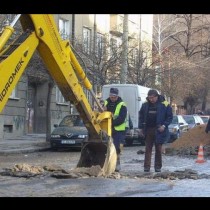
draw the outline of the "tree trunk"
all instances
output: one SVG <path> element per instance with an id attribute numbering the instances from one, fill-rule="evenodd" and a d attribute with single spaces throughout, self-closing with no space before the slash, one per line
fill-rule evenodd
<path id="1" fill-rule="evenodd" d="M 120 83 L 122 84 L 126 84 L 127 80 L 127 74 L 128 68 L 127 70 L 128 66 L 127 64 L 128 50 L 128 14 L 126 14 L 124 15 L 123 26 L 123 30 L 122 45 L 123 49 L 122 60 L 121 72 L 120 77 Z"/>

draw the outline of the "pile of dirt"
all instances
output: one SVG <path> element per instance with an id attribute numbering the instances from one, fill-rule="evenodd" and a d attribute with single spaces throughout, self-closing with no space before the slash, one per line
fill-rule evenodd
<path id="1" fill-rule="evenodd" d="M 198 147 L 202 144 L 203 146 L 207 148 L 210 147 L 210 131 L 208 134 L 206 133 L 205 132 L 206 125 L 204 124 L 205 125 L 200 125 L 195 127 L 191 129 L 187 132 L 183 134 L 180 138 L 175 141 L 167 148 L 166 153 L 170 153 L 173 150 L 179 151 L 183 150 L 187 151 L 188 149 L 188 153 L 191 153 L 196 154 L 197 152 Z M 192 150 L 192 149 L 194 149 L 193 153 Z M 190 150 L 192 151 L 189 151 Z"/>
<path id="2" fill-rule="evenodd" d="M 25 172 L 27 172 L 35 174 L 39 174 L 44 172 L 44 169 L 42 167 L 38 166 L 32 166 L 28 164 L 22 163 L 24 164 L 15 164 L 15 165 L 12 169 L 13 172 L 22 172 L 20 171 Z"/>
<path id="3" fill-rule="evenodd" d="M 99 177 L 97 176 L 102 176 L 102 172 L 103 174 L 102 168 L 98 165 L 94 166 L 89 167 L 91 168 L 83 167 L 79 167 L 74 169 L 73 172 L 78 173 L 86 174 L 90 176 L 94 176 Z"/>
<path id="4" fill-rule="evenodd" d="M 17 164 L 12 168 L 5 168 L 4 171 L 0 172 L 0 175 L 5 176 L 25 177 L 27 178 L 32 177 L 38 175 L 51 175 L 52 177 L 59 178 L 77 178 L 94 176 L 96 177 L 103 176 L 103 172 L 101 167 L 98 165 L 87 168 L 83 167 L 74 169 L 67 171 L 61 168 L 60 166 L 52 165 L 41 167 L 43 166 L 33 166 L 28 164 L 22 163 L 24 164 Z"/>

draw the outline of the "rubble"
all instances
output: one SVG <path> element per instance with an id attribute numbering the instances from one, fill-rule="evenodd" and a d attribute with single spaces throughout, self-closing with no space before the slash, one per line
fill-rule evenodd
<path id="1" fill-rule="evenodd" d="M 178 139 L 172 143 L 170 145 L 167 149 L 166 147 L 166 154 L 170 155 L 197 155 L 198 153 L 198 149 L 201 144 L 203 145 L 204 149 L 205 156 L 210 156 L 210 131 L 208 134 L 206 133 L 205 132 L 206 125 L 205 124 L 203 125 L 199 125 L 191 129 L 187 132 L 185 133 Z"/>

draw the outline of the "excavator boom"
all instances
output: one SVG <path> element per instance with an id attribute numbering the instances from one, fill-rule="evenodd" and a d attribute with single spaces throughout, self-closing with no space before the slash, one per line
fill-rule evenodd
<path id="1" fill-rule="evenodd" d="M 89 90 L 95 100 L 97 100 L 92 90 L 92 86 L 85 73 L 79 63 L 71 48 L 69 40 L 62 40 L 52 15 L 32 14 L 25 14 L 16 16 L 15 23 L 19 17 L 24 32 L 10 45 L 5 47 L 7 41 L 14 31 L 13 26 L 15 24 L 5 27 L 0 39 L 0 112 L 2 111 L 12 91 L 16 85 L 27 66 L 36 49 L 38 51 L 46 66 L 49 73 L 56 83 L 63 95 L 66 101 L 70 101 L 75 106 L 87 129 L 89 136 L 81 151 L 81 156 L 77 167 L 89 167 L 93 165 L 100 165 L 106 176 L 115 170 L 116 160 L 115 148 L 112 142 L 111 133 L 111 113 L 103 111 L 95 111 L 92 108 L 82 88 Z M 102 109 L 98 103 L 98 105 L 100 110 Z"/>

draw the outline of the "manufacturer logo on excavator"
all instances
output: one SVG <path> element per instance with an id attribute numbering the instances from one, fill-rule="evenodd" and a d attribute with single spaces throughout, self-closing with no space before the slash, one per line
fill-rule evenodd
<path id="1" fill-rule="evenodd" d="M 8 90 L 13 82 L 18 72 L 22 66 L 22 65 L 24 62 L 22 59 L 22 57 L 16 66 L 14 71 L 10 76 L 6 84 L 5 85 L 4 89 L 1 91 L 0 96 L 0 101 L 3 101 L 4 98 L 8 91 Z"/>

